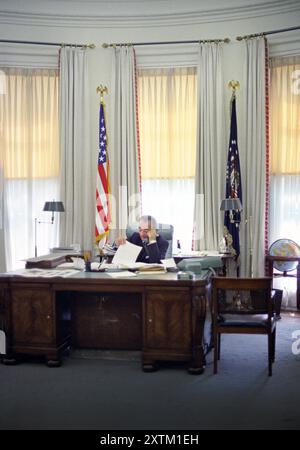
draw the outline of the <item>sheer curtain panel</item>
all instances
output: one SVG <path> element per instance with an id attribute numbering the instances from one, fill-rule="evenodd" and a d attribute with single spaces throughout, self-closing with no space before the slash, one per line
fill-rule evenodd
<path id="1" fill-rule="evenodd" d="M 263 37 L 250 39 L 245 41 L 245 73 L 244 77 L 245 95 L 245 159 L 244 163 L 245 171 L 242 175 L 243 189 L 243 216 L 247 221 L 245 228 L 244 245 L 241 251 L 241 268 L 242 276 L 251 276 L 258 277 L 264 275 L 265 237 L 267 165 L 266 145 L 266 41 Z"/>
<path id="2" fill-rule="evenodd" d="M 1 262 L 2 268 L 9 270 L 24 266 L 24 259 L 34 256 L 34 218 L 47 222 L 50 214 L 42 211 L 44 202 L 58 197 L 59 157 L 58 128 L 58 70 L 2 68 L 5 75 L 5 92 L 0 95 L 0 133 L 1 139 L 0 182 L 1 186 L 0 201 L 0 245 L 4 243 L 5 251 L 1 253 Z M 49 248 L 57 244 L 57 220 L 54 225 L 40 224 L 37 231 L 37 242 L 38 254 L 44 254 L 49 252 Z"/>
<path id="3" fill-rule="evenodd" d="M 125 46 L 113 49 L 112 80 L 112 96 L 110 118 L 109 123 L 114 124 L 110 128 L 109 134 L 110 140 L 109 151 L 111 172 L 110 183 L 112 198 L 111 206 L 112 208 L 112 221 L 109 239 L 114 240 L 120 233 L 124 233 L 128 222 L 133 222 L 139 218 L 141 211 L 140 198 L 139 142 L 138 137 L 137 108 L 136 77 L 135 53 L 133 48 Z"/>
<path id="4" fill-rule="evenodd" d="M 270 212 L 269 231 L 270 243 L 280 238 L 289 238 L 296 241 L 300 246 L 300 122 L 300 54 L 298 57 L 276 58 L 271 58 L 270 115 L 270 170 L 271 174 L 270 181 Z"/>
<path id="5" fill-rule="evenodd" d="M 60 133 L 61 167 L 60 181 L 61 185 L 61 198 L 65 206 L 65 212 L 62 216 L 60 235 L 62 245 L 69 245 L 73 243 L 79 243 L 82 249 L 91 250 L 94 245 L 95 204 L 97 157 L 95 146 L 91 146 L 89 127 L 89 97 L 88 72 L 86 48 L 61 48 L 60 61 Z"/>
<path id="6" fill-rule="evenodd" d="M 227 146 L 225 135 L 224 85 L 223 76 L 222 45 L 213 43 L 200 44 L 198 56 L 198 108 L 197 137 L 197 153 L 195 187 L 194 234 L 194 250 L 217 249 L 223 233 L 223 216 L 220 211 L 220 204 L 223 197 L 224 199 Z"/>
<path id="7" fill-rule="evenodd" d="M 180 241 L 182 250 L 191 251 L 193 224 L 194 187 L 196 149 L 197 83 L 196 67 L 179 68 L 142 69 L 138 70 L 139 114 L 141 154 L 142 192 L 142 204 L 143 214 L 150 214 L 155 216 L 159 222 L 171 224 L 174 226 L 174 237 L 173 242 Z"/>

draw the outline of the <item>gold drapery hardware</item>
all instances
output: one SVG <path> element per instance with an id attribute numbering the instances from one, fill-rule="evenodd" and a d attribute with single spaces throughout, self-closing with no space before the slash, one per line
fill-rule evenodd
<path id="1" fill-rule="evenodd" d="M 235 94 L 236 90 L 239 89 L 240 85 L 239 81 L 235 80 L 231 80 L 230 82 L 229 80 L 228 87 L 232 89 L 233 94 Z"/>
<path id="2" fill-rule="evenodd" d="M 57 46 L 62 48 L 65 47 L 78 47 L 94 49 L 95 48 L 95 44 L 78 44 L 62 43 L 50 42 L 30 41 L 14 40 L 10 40 L 0 39 L 0 43 L 21 44 L 35 45 L 52 46 Z"/>
<path id="3" fill-rule="evenodd" d="M 103 43 L 102 46 L 102 48 L 106 48 L 113 47 L 111 48 L 124 47 L 131 47 L 135 45 L 140 45 L 142 44 L 125 43 L 113 43 L 107 44 L 109 43 Z"/>
<path id="4" fill-rule="evenodd" d="M 250 39 L 257 37 L 264 37 L 267 35 L 281 33 L 293 31 L 298 30 L 300 29 L 300 26 L 296 26 L 294 27 L 287 28 L 283 29 L 280 29 L 252 34 L 242 36 L 238 36 L 237 35 L 236 40 L 240 41 Z"/>
<path id="5" fill-rule="evenodd" d="M 59 46 L 61 46 L 61 48 L 68 47 L 83 48 L 88 49 L 94 49 L 96 48 L 95 44 L 68 44 L 63 43 Z"/>
<path id="6" fill-rule="evenodd" d="M 199 43 L 229 43 L 230 41 L 230 39 L 229 38 L 225 38 L 223 39 L 212 39 L 204 40 L 200 40 Z"/>
<path id="7" fill-rule="evenodd" d="M 95 47 L 95 44 L 86 44 L 82 46 L 85 48 L 94 49 L 95 49 L 96 45 Z"/>
<path id="8" fill-rule="evenodd" d="M 243 36 L 237 36 L 236 39 L 237 40 L 239 41 L 251 39 L 258 37 L 265 37 L 266 33 L 262 32 L 263 33 L 251 34 Z"/>
<path id="9" fill-rule="evenodd" d="M 102 46 L 103 48 L 107 48 L 111 47 L 115 48 L 125 46 L 138 46 L 157 45 L 161 45 L 182 44 L 189 44 L 193 43 L 197 44 L 202 43 L 229 43 L 231 39 L 227 38 L 223 38 L 225 39 L 215 39 L 201 40 L 179 41 L 156 42 L 148 42 L 126 43 L 103 43 Z"/>

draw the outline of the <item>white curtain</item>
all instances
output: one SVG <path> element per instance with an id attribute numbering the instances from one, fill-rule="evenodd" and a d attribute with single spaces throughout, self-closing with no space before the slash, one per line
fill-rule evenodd
<path id="1" fill-rule="evenodd" d="M 296 241 L 300 246 L 300 133 L 299 128 L 300 106 L 300 56 L 296 57 L 271 58 L 270 117 L 271 126 L 270 131 L 270 203 L 269 236 L 270 243 L 281 238 L 289 238 Z"/>
<path id="2" fill-rule="evenodd" d="M 272 174 L 270 178 L 270 204 L 269 227 L 269 240 L 270 244 L 279 239 L 286 238 L 294 240 L 300 247 L 300 174 Z"/>
<path id="3" fill-rule="evenodd" d="M 142 206 L 143 214 L 150 214 L 157 218 L 158 222 L 172 224 L 174 228 L 173 242 L 180 241 L 182 251 L 190 252 L 192 243 L 194 194 L 195 160 L 196 153 L 197 93 L 197 76 L 196 67 L 144 69 L 138 71 L 139 113 L 141 154 L 142 192 Z"/>
<path id="4" fill-rule="evenodd" d="M 4 232 L 4 220 L 5 216 L 4 211 L 4 203 L 5 199 L 4 192 L 4 181 L 3 168 L 4 158 L 2 142 L 2 131 L 1 129 L 0 148 L 0 273 L 2 273 L 6 271 L 7 270 L 6 265 L 6 256 Z M 1 93 L 4 94 L 4 92 Z"/>
<path id="5" fill-rule="evenodd" d="M 49 248 L 57 244 L 57 235 L 59 216 L 51 226 L 49 213 L 42 211 L 44 203 L 58 198 L 59 153 L 58 136 L 58 70 L 4 68 L 5 80 L 5 90 L 0 97 L 0 134 L 1 138 L 0 171 L 1 175 L 0 212 L 0 248 L 4 246 L 6 251 L 1 251 L 1 270 L 11 270 L 20 267 L 24 267 L 24 259 L 34 256 L 35 238 L 34 228 L 35 218 L 44 223 L 38 224 L 37 229 L 37 247 L 38 255 L 49 253 Z"/>
<path id="6" fill-rule="evenodd" d="M 285 238 L 292 239 L 300 245 L 300 131 L 299 127 L 300 107 L 300 55 L 291 57 L 277 57 L 271 58 L 270 88 L 270 170 L 271 174 L 270 179 L 269 239 L 271 245 L 275 240 Z M 283 307 L 296 308 L 296 279 L 289 277 L 275 277 L 273 286 L 283 290 Z"/>
<path id="7" fill-rule="evenodd" d="M 265 85 L 266 81 L 265 62 L 266 50 L 264 37 L 245 40 L 245 48 L 246 58 L 244 82 L 245 90 L 245 150 L 241 155 L 245 155 L 244 166 L 244 170 L 242 175 L 243 191 L 243 216 L 247 220 L 247 224 L 244 228 L 244 235 L 242 239 L 244 244 L 241 250 L 241 274 L 247 276 L 264 276 L 265 238 L 266 166 L 266 101 L 265 97 L 266 93 Z"/>
<path id="8" fill-rule="evenodd" d="M 128 222 L 133 222 L 137 220 L 141 212 L 140 201 L 140 180 L 138 139 L 137 116 L 137 108 L 135 54 L 133 48 L 125 46 L 114 49 L 112 71 L 112 96 L 110 118 L 109 123 L 114 124 L 110 127 L 109 136 L 110 179 L 112 216 L 111 233 L 110 231 L 109 240 L 114 240 L 114 238 L 125 230 Z"/>
<path id="9" fill-rule="evenodd" d="M 227 147 L 225 136 L 224 84 L 223 79 L 222 45 L 213 43 L 200 44 L 198 64 L 198 107 L 197 154 L 195 188 L 194 239 L 194 250 L 217 249 L 222 235 L 224 218 L 220 211 L 220 204 L 225 192 L 225 178 Z"/>
<path id="10" fill-rule="evenodd" d="M 65 209 L 61 222 L 60 239 L 62 245 L 80 244 L 82 250 L 92 250 L 94 243 L 95 205 L 96 174 L 97 164 L 97 151 L 91 146 L 89 129 L 88 72 L 86 49 L 69 47 L 61 49 L 60 60 L 60 138 L 61 160 L 61 199 L 64 203 Z"/>
<path id="11" fill-rule="evenodd" d="M 142 183 L 142 202 L 143 214 L 149 214 L 155 216 L 160 223 L 171 224 L 174 226 L 173 244 L 173 252 L 176 253 L 177 249 L 177 241 L 179 241 L 182 253 L 190 253 L 192 246 L 193 216 L 194 198 L 194 178 L 187 179 L 145 179 Z"/>

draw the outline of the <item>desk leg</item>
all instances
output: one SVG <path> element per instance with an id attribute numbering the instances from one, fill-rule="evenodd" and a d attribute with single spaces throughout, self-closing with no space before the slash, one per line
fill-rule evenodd
<path id="1" fill-rule="evenodd" d="M 205 363 L 203 343 L 204 331 L 204 327 L 206 312 L 206 295 L 204 294 L 198 295 L 194 293 L 192 301 L 193 308 L 192 321 L 192 359 L 190 367 L 188 369 L 188 373 L 196 375 L 204 373 L 204 367 Z"/>
<path id="2" fill-rule="evenodd" d="M 273 260 L 269 260 L 267 264 L 267 271 L 266 276 L 273 277 Z"/>
<path id="3" fill-rule="evenodd" d="M 158 365 L 155 361 L 151 360 L 143 359 L 142 364 L 142 370 L 145 372 L 154 372 L 158 370 Z"/>
<path id="4" fill-rule="evenodd" d="M 61 365 L 61 360 L 59 359 L 47 359 L 47 366 L 51 368 L 56 367 L 60 367 Z"/>

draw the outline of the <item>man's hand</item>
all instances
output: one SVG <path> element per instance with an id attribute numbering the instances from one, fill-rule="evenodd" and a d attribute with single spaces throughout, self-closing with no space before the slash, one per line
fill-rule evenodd
<path id="1" fill-rule="evenodd" d="M 115 244 L 119 247 L 121 245 L 125 244 L 126 242 L 126 238 L 122 237 L 118 237 L 115 241 Z"/>
<path id="2" fill-rule="evenodd" d="M 148 239 L 149 239 L 149 243 L 153 242 L 157 242 L 156 241 L 157 234 L 155 229 L 149 229 L 147 233 Z"/>

